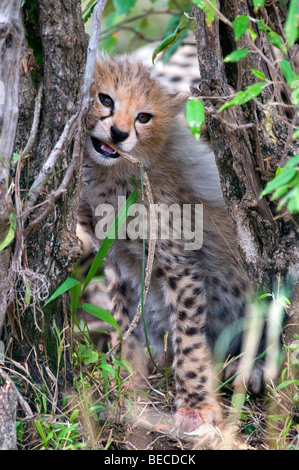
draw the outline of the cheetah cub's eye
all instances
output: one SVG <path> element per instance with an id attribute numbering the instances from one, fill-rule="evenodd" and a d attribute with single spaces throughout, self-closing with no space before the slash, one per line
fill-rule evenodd
<path id="1" fill-rule="evenodd" d="M 140 123 L 145 124 L 149 122 L 152 117 L 152 115 L 148 113 L 139 113 L 137 117 L 137 119 Z"/>
<path id="2" fill-rule="evenodd" d="M 114 103 L 112 99 L 107 95 L 103 94 L 99 94 L 99 100 L 103 106 L 107 107 L 108 108 L 112 108 Z"/>

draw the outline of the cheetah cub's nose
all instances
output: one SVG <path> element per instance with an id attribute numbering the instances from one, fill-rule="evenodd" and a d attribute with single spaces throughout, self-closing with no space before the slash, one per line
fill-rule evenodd
<path id="1" fill-rule="evenodd" d="M 129 133 L 121 131 L 121 130 L 116 127 L 112 126 L 111 125 L 110 132 L 113 143 L 117 143 L 122 142 L 128 138 L 129 134 Z"/>

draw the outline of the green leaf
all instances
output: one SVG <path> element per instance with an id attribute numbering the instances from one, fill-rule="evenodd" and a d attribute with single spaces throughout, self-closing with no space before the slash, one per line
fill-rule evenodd
<path id="1" fill-rule="evenodd" d="M 291 379 L 290 380 L 286 380 L 281 383 L 274 391 L 277 391 L 290 385 L 299 385 L 299 380 Z"/>
<path id="2" fill-rule="evenodd" d="M 228 55 L 223 59 L 223 62 L 227 63 L 230 62 L 237 62 L 242 59 L 246 57 L 248 54 L 248 49 L 239 49 L 234 51 Z"/>
<path id="3" fill-rule="evenodd" d="M 78 344 L 78 351 L 81 361 L 83 361 L 86 366 L 90 364 L 95 364 L 99 359 L 99 353 L 91 348 L 90 346 L 82 344 Z"/>
<path id="4" fill-rule="evenodd" d="M 215 18 L 216 14 L 215 10 L 213 8 L 206 4 L 204 11 L 206 15 L 206 23 L 209 24 L 213 22 Z M 217 0 L 211 0 L 211 2 L 214 6 L 217 10 L 218 9 L 218 5 L 216 1 Z"/>
<path id="5" fill-rule="evenodd" d="M 186 109 L 186 118 L 191 131 L 194 136 L 196 140 L 199 140 L 202 126 L 204 122 L 205 118 L 205 113 L 204 106 L 199 99 L 192 99 L 187 102 Z"/>
<path id="6" fill-rule="evenodd" d="M 271 28 L 266 25 L 263 19 L 260 19 L 257 24 L 258 24 L 258 26 L 259 30 L 265 33 L 269 33 L 267 32 L 271 31 Z"/>
<path id="7" fill-rule="evenodd" d="M 261 294 L 263 295 L 259 296 L 259 299 L 267 298 L 268 297 L 272 297 L 272 294 L 268 293 L 264 293 L 266 294 Z"/>
<path id="8" fill-rule="evenodd" d="M 213 22 L 216 14 L 216 11 L 204 0 L 192 0 L 195 5 L 196 5 L 203 10 L 206 16 L 206 20 L 207 24 L 209 24 Z M 218 5 L 216 1 L 217 0 L 211 0 L 212 5 L 218 10 Z"/>
<path id="9" fill-rule="evenodd" d="M 108 390 L 109 390 L 108 386 L 109 382 L 108 375 L 104 367 L 102 370 L 104 382 L 104 388 L 105 394 L 108 394 Z M 101 363 L 103 364 L 107 364 L 106 358 L 104 353 L 101 353 Z"/>
<path id="10" fill-rule="evenodd" d="M 114 222 L 109 228 L 107 235 L 102 242 L 100 247 L 94 259 L 86 277 L 85 282 L 83 288 L 83 292 L 91 280 L 93 278 L 110 248 L 119 230 L 125 222 L 126 219 L 133 208 L 133 205 L 137 202 L 138 196 L 138 192 L 135 188 L 131 194 L 126 201 L 126 203 L 122 206 L 117 215 Z"/>
<path id="11" fill-rule="evenodd" d="M 20 156 L 21 155 L 17 153 L 13 153 L 12 162 L 12 164 L 15 164 L 18 160 Z"/>
<path id="12" fill-rule="evenodd" d="M 251 72 L 258 78 L 262 80 L 266 80 L 266 77 L 263 72 L 260 71 L 255 69 L 250 69 Z"/>
<path id="13" fill-rule="evenodd" d="M 266 33 L 268 39 L 271 44 L 280 49 L 280 50 L 283 54 L 287 54 L 287 49 L 285 44 L 281 36 L 274 31 L 273 31 L 262 19 L 258 21 L 258 27 L 262 32 Z"/>
<path id="14" fill-rule="evenodd" d="M 292 139 L 295 140 L 299 139 L 299 128 L 298 126 L 294 133 Z"/>
<path id="15" fill-rule="evenodd" d="M 122 358 L 122 361 L 120 361 L 117 359 L 113 359 L 113 364 L 120 368 L 120 369 L 124 369 L 131 374 L 133 371 L 132 367 L 128 361 L 126 359 Z"/>
<path id="16" fill-rule="evenodd" d="M 247 32 L 248 32 L 250 36 L 252 41 L 255 42 L 255 40 L 256 40 L 258 36 L 256 32 L 251 30 L 252 29 L 247 28 Z"/>
<path id="17" fill-rule="evenodd" d="M 279 188 L 275 190 L 271 198 L 273 201 L 285 195 L 287 192 L 289 188 L 289 186 L 288 185 L 284 185 Z"/>
<path id="18" fill-rule="evenodd" d="M 293 80 L 290 84 L 291 89 L 292 87 L 291 101 L 293 105 L 298 106 L 299 104 L 299 78 L 297 75 L 295 80 Z"/>
<path id="19" fill-rule="evenodd" d="M 10 219 L 10 224 L 8 232 L 5 238 L 0 245 L 0 251 L 4 250 L 9 244 L 13 241 L 16 227 L 16 220 L 15 218 L 11 219 L 13 218 Z M 14 213 L 13 212 L 10 216 L 15 217 Z"/>
<path id="20" fill-rule="evenodd" d="M 288 43 L 288 47 L 289 47 L 294 44 L 298 37 L 299 15 L 299 4 L 298 0 L 291 0 L 289 5 L 287 18 L 286 21 L 284 29 L 286 38 Z"/>
<path id="21" fill-rule="evenodd" d="M 54 293 L 46 302 L 44 305 L 45 306 L 58 297 L 69 290 L 73 287 L 81 283 L 73 278 L 67 278 L 64 282 Z"/>
<path id="22" fill-rule="evenodd" d="M 260 94 L 263 89 L 267 84 L 266 82 L 262 81 L 249 86 L 245 91 L 241 91 L 237 93 L 233 99 L 225 104 L 219 108 L 218 112 L 220 112 L 232 106 L 242 105 L 243 104 L 251 100 Z"/>
<path id="23" fill-rule="evenodd" d="M 233 28 L 235 35 L 235 39 L 236 41 L 245 33 L 250 20 L 247 16 L 243 15 L 238 15 L 232 23 Z"/>
<path id="24" fill-rule="evenodd" d="M 254 10 L 257 11 L 264 5 L 265 1 L 266 0 L 253 0 L 253 2 Z"/>
<path id="25" fill-rule="evenodd" d="M 154 61 L 158 54 L 164 51 L 168 48 L 176 43 L 180 39 L 183 32 L 186 28 L 188 25 L 188 20 L 185 15 L 183 15 L 180 20 L 179 24 L 178 25 L 173 32 L 166 36 L 158 45 L 154 50 L 152 56 L 152 63 L 154 63 Z"/>
<path id="26" fill-rule="evenodd" d="M 245 394 L 241 393 L 237 393 L 232 396 L 232 400 L 231 401 L 233 406 L 236 410 L 240 412 L 241 411 L 243 406 L 245 402 L 246 397 Z"/>
<path id="27" fill-rule="evenodd" d="M 296 174 L 296 170 L 292 168 L 288 168 L 290 169 L 285 170 L 276 176 L 275 178 L 268 182 L 265 188 L 262 192 L 260 198 L 272 192 L 282 186 L 290 182 L 292 179 Z"/>
<path id="28" fill-rule="evenodd" d="M 174 32 L 169 35 L 159 43 L 157 47 L 154 50 L 152 56 L 152 63 L 154 63 L 154 61 L 158 54 L 165 50 L 171 45 L 175 43 L 179 38 L 180 36 L 176 33 Z"/>
<path id="29" fill-rule="evenodd" d="M 135 6 L 137 0 L 113 0 L 113 2 L 115 9 L 119 15 L 128 15 L 133 7 Z"/>
<path id="30" fill-rule="evenodd" d="M 98 306 L 87 303 L 83 303 L 82 307 L 84 311 L 85 311 L 89 313 L 99 319 L 107 323 L 118 331 L 121 337 L 121 333 L 118 325 L 115 319 L 112 314 L 102 308 Z"/>
<path id="31" fill-rule="evenodd" d="M 285 79 L 286 79 L 287 83 L 290 84 L 295 80 L 296 80 L 296 75 L 292 68 L 292 67 L 289 61 L 287 60 L 284 60 L 280 61 L 280 67 Z"/>
<path id="32" fill-rule="evenodd" d="M 74 315 L 75 314 L 79 305 L 81 290 L 81 286 L 82 288 L 81 282 L 80 282 L 72 287 L 71 286 L 70 293 L 71 307 L 71 311 Z"/>
<path id="33" fill-rule="evenodd" d="M 285 169 L 290 168 L 292 168 L 298 165 L 299 163 L 299 154 L 294 155 L 296 156 L 291 157 L 291 159 L 286 163 L 284 167 Z"/>
<path id="34" fill-rule="evenodd" d="M 287 206 L 289 212 L 292 213 L 298 213 L 299 211 L 299 189 L 298 187 L 294 187 L 289 193 L 288 197 Z"/>
<path id="35" fill-rule="evenodd" d="M 83 22 L 86 23 L 91 16 L 94 8 L 97 2 L 97 0 L 90 0 L 86 6 L 85 7 L 82 13 Z"/>
<path id="36" fill-rule="evenodd" d="M 102 370 L 104 373 L 104 371 L 112 375 L 116 380 L 118 386 L 120 389 L 120 382 L 119 377 L 117 373 L 109 364 L 105 363 L 104 363 L 99 366 Z"/>
<path id="37" fill-rule="evenodd" d="M 178 39 L 171 45 L 169 46 L 163 55 L 162 61 L 164 65 L 165 64 L 168 63 L 172 56 L 178 49 L 184 40 L 185 39 L 187 38 L 189 32 L 189 28 L 186 27 L 186 28 L 182 33 Z"/>
<path id="38" fill-rule="evenodd" d="M 24 298 L 26 306 L 27 305 L 29 305 L 31 298 L 31 294 L 30 285 L 27 283 L 26 282 L 25 289 L 25 298 Z"/>
<path id="39" fill-rule="evenodd" d="M 70 423 L 74 423 L 74 422 L 76 419 L 80 411 L 79 409 L 76 409 L 72 414 L 70 417 Z"/>
<path id="40" fill-rule="evenodd" d="M 279 35 L 275 32 L 271 30 L 271 31 L 267 33 L 267 37 L 270 43 L 279 49 L 283 54 L 287 54 L 287 48 L 283 40 L 280 35 Z"/>
<path id="41" fill-rule="evenodd" d="M 41 437 L 44 442 L 46 441 L 46 437 L 45 435 L 40 421 L 36 420 L 35 419 L 35 424 L 38 431 Z"/>

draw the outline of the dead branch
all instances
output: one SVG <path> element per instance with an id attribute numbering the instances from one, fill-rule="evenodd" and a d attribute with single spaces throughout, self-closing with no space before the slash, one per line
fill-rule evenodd
<path id="1" fill-rule="evenodd" d="M 17 400 L 16 393 L 12 385 L 12 381 L 7 381 L 5 385 L 0 388 L 0 450 L 12 450 L 16 449 L 16 408 Z"/>
<path id="2" fill-rule="evenodd" d="M 126 341 L 126 340 L 133 331 L 137 325 L 142 313 L 143 308 L 149 288 L 150 283 L 155 252 L 156 236 L 154 227 L 151 227 L 151 232 L 149 238 L 149 245 L 148 252 L 147 261 L 145 269 L 145 276 L 143 290 L 143 299 L 141 298 L 138 305 L 136 313 L 129 327 L 124 334 L 122 338 L 122 342 Z M 115 150 L 124 158 L 134 165 L 139 167 L 143 171 L 144 179 L 144 183 L 146 196 L 150 205 L 154 204 L 154 200 L 148 176 L 144 168 L 142 163 L 138 159 L 131 155 L 122 151 L 116 146 L 111 143 L 112 142 L 106 143 Z M 105 354 L 108 358 L 116 350 L 120 343 L 120 341 Z"/>
<path id="3" fill-rule="evenodd" d="M 7 234 L 9 227 L 9 215 L 11 203 L 8 192 L 10 172 L 10 168 L 18 120 L 18 96 L 19 74 L 19 66 L 21 55 L 21 49 L 23 37 L 23 27 L 20 18 L 20 4 L 21 0 L 3 0 L 0 5 L 0 83 L 2 91 L 4 91 L 0 104 L 0 153 L 1 157 L 0 162 L 0 243 L 4 240 Z M 0 251 L 0 332 L 3 324 L 6 311 L 6 289 L 5 289 L 10 256 L 10 248 Z"/>

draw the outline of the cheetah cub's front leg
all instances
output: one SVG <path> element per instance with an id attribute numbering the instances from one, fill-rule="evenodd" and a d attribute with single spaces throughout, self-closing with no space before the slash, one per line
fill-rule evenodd
<path id="1" fill-rule="evenodd" d="M 128 302 L 128 287 L 125 282 L 121 280 L 119 271 L 117 266 L 111 263 L 107 260 L 105 269 L 105 273 L 107 284 L 108 295 L 112 305 L 112 313 L 119 326 L 122 335 L 127 330 L 130 324 Z M 131 364 L 132 368 L 135 372 L 131 379 L 131 389 L 134 390 L 143 388 L 145 384 L 145 379 L 148 375 L 148 368 L 143 343 L 138 340 L 134 335 L 130 335 L 126 341 L 126 342 L 121 345 L 121 355 Z M 120 339 L 118 331 L 112 330 L 110 333 L 112 348 L 116 345 Z M 123 369 L 121 375 L 123 379 L 127 379 L 128 375 Z"/>
<path id="2" fill-rule="evenodd" d="M 195 283 L 194 276 L 185 269 L 184 277 L 168 277 L 165 288 L 172 313 L 171 319 L 174 355 L 173 366 L 176 385 L 176 410 L 175 419 L 178 426 L 188 432 L 192 431 L 205 422 L 209 422 L 216 425 L 222 421 L 222 412 L 214 391 L 213 370 L 210 350 L 205 333 L 206 309 L 205 291 L 203 282 L 197 274 Z"/>

